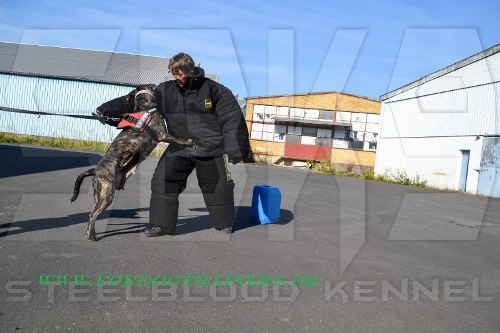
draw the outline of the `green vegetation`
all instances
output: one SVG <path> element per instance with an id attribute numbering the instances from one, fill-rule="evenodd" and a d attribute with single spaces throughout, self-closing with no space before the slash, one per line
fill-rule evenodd
<path id="1" fill-rule="evenodd" d="M 87 151 L 106 152 L 110 145 L 109 143 L 105 143 L 93 141 L 77 140 L 62 138 L 58 138 L 16 134 L 0 132 L 0 142 L 4 143 L 25 144 L 49 147 L 71 149 L 83 150 Z M 151 156 L 161 156 L 167 146 L 163 145 L 160 145 L 152 152 Z"/>
<path id="2" fill-rule="evenodd" d="M 261 157 L 257 155 L 254 155 L 252 159 L 252 162 L 258 164 L 272 165 L 271 158 L 269 157 Z"/>
<path id="3" fill-rule="evenodd" d="M 394 171 L 387 170 L 382 177 L 385 181 L 393 183 L 405 185 L 409 185 L 421 187 L 426 187 L 428 181 L 424 179 L 417 173 L 414 177 L 409 177 L 404 170 L 397 169 Z"/>
<path id="4" fill-rule="evenodd" d="M 342 166 L 335 165 L 328 160 L 318 162 L 310 160 L 308 163 L 312 171 L 328 174 L 346 176 L 372 180 L 382 181 L 390 183 L 413 186 L 424 187 L 427 185 L 427 181 L 417 174 L 415 177 L 409 177 L 404 170 L 386 170 L 382 175 L 374 173 L 373 169 L 363 168 L 358 167 L 357 170 L 354 163 Z"/>

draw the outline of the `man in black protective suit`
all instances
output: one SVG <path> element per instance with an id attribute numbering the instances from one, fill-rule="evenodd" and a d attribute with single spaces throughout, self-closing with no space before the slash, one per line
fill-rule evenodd
<path id="1" fill-rule="evenodd" d="M 182 147 L 172 143 L 161 157 L 151 181 L 150 224 L 145 231 L 145 236 L 152 237 L 174 234 L 178 217 L 179 195 L 185 188 L 188 177 L 195 168 L 200 187 L 214 228 L 228 234 L 232 232 L 234 221 L 234 183 L 230 175 L 229 161 L 235 164 L 246 158 L 249 153 L 248 131 L 242 111 L 235 97 L 228 88 L 210 79 L 204 77 L 203 69 L 194 66 L 193 60 L 188 54 L 180 53 L 170 59 L 168 69 L 174 79 L 160 84 L 155 95 L 158 110 L 166 120 L 169 133 L 178 138 L 192 138 L 196 144 L 191 147 Z M 105 116 L 111 116 L 131 111 L 124 96 L 101 105 L 98 109 L 99 113 Z"/>

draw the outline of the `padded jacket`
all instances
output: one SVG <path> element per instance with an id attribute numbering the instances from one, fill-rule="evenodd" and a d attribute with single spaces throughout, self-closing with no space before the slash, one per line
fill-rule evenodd
<path id="1" fill-rule="evenodd" d="M 181 87 L 173 80 L 164 82 L 159 85 L 155 96 L 158 111 L 162 114 L 166 121 L 169 133 L 178 138 L 192 138 L 196 143 L 193 147 L 184 148 L 173 143 L 168 146 L 167 155 L 183 155 L 199 157 L 216 157 L 226 153 L 234 163 L 247 157 L 250 150 L 247 126 L 241 109 L 236 99 L 230 90 L 221 84 L 203 76 L 203 69 L 197 68 L 195 77 L 190 80 L 187 88 Z M 126 104 L 126 96 L 102 104 L 97 110 L 103 115 L 108 116 L 117 115 L 121 113 L 130 112 L 130 104 Z"/>
<path id="2" fill-rule="evenodd" d="M 156 100 L 161 102 L 156 106 L 166 120 L 169 133 L 178 138 L 191 138 L 197 143 L 194 147 L 182 148 L 175 144 L 169 145 L 169 153 L 176 154 L 181 151 L 185 151 L 189 155 L 200 157 L 211 157 L 220 156 L 225 153 L 233 160 L 241 160 L 248 156 L 249 150 L 248 132 L 245 120 L 239 104 L 230 90 L 224 86 L 210 79 L 204 77 L 201 70 L 198 75 L 191 79 L 187 88 L 181 87 L 173 80 L 162 83 L 158 86 Z"/>

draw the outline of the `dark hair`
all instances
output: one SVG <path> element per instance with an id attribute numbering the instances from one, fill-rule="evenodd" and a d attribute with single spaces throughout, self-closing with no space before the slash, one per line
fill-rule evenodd
<path id="1" fill-rule="evenodd" d="M 194 68 L 194 62 L 191 56 L 185 53 L 182 53 L 182 52 L 175 55 L 169 60 L 168 69 L 171 74 L 177 74 L 179 70 L 180 70 L 186 73 L 192 71 Z"/>

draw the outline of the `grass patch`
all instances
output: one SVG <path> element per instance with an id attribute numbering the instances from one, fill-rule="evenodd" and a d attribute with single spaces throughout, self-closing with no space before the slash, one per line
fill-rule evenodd
<path id="1" fill-rule="evenodd" d="M 353 163 L 343 166 L 339 166 L 332 163 L 328 160 L 320 161 L 321 162 L 310 160 L 308 163 L 313 171 L 326 174 L 347 176 L 364 179 L 381 181 L 389 183 L 422 187 L 426 187 L 427 181 L 417 174 L 415 177 L 409 177 L 405 171 L 397 169 L 395 170 L 386 170 L 384 174 L 375 174 L 372 169 L 357 171 Z"/>
<path id="2" fill-rule="evenodd" d="M 0 142 L 4 143 L 21 144 L 33 145 L 38 146 L 71 149 L 98 152 L 106 152 L 111 144 L 96 141 L 76 140 L 64 138 L 45 137 L 41 136 L 24 135 L 0 132 Z M 162 144 L 157 146 L 152 152 L 151 156 L 161 156 L 167 146 Z"/>
<path id="3" fill-rule="evenodd" d="M 414 177 L 409 177 L 406 172 L 407 171 L 397 169 L 395 170 L 386 170 L 384 175 L 379 176 L 385 181 L 391 183 L 397 184 L 414 186 L 421 187 L 427 187 L 427 181 L 421 176 L 417 173 Z"/>
<path id="4" fill-rule="evenodd" d="M 254 160 L 251 162 L 258 164 L 273 165 L 273 164 L 270 157 L 263 157 L 256 155 L 254 155 L 252 160 Z"/>

